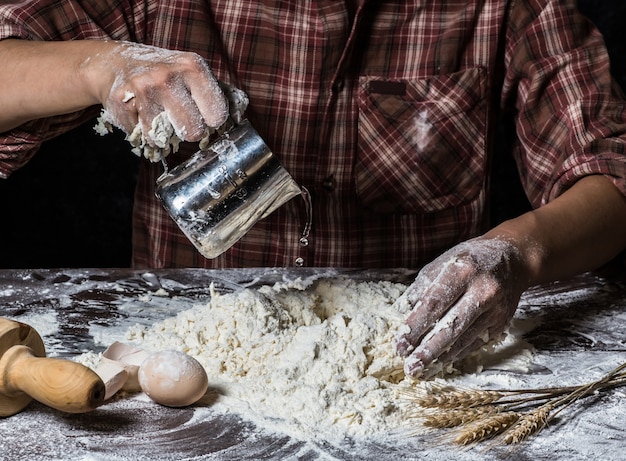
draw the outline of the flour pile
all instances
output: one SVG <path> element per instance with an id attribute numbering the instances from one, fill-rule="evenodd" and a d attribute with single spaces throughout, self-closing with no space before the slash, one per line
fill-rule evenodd
<path id="1" fill-rule="evenodd" d="M 147 350 L 177 349 L 194 357 L 205 367 L 209 377 L 210 386 L 219 390 L 223 402 L 242 416 L 297 438 L 330 440 L 392 432 L 402 425 L 401 399 L 397 398 L 397 383 L 404 378 L 402 359 L 396 356 L 392 347 L 392 337 L 407 315 L 393 304 L 406 287 L 401 284 L 386 282 L 358 282 L 342 278 L 330 280 L 317 280 L 311 287 L 298 289 L 296 284 L 279 284 L 225 294 L 213 290 L 209 305 L 199 305 L 149 327 L 141 326 L 132 327 L 127 338 Z"/>

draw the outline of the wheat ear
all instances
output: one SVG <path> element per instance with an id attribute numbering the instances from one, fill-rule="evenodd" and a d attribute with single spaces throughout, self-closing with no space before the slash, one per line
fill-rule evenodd
<path id="1" fill-rule="evenodd" d="M 478 408 L 463 408 L 454 410 L 436 411 L 425 415 L 424 417 L 423 425 L 429 427 L 442 429 L 445 428 L 451 428 L 463 425 L 477 420 L 483 418 L 491 416 L 497 413 L 498 409 L 493 406 L 486 406 Z"/>
<path id="2" fill-rule="evenodd" d="M 498 391 L 468 389 L 457 387 L 435 385 L 431 385 L 423 389 L 414 388 L 402 391 L 406 396 L 423 408 L 430 408 L 451 409 L 479 407 L 497 402 L 505 395 Z"/>
<path id="3" fill-rule="evenodd" d="M 555 407 L 551 404 L 545 404 L 529 412 L 522 414 L 516 424 L 511 427 L 504 435 L 503 442 L 507 444 L 517 444 L 527 439 L 528 437 L 537 433 L 547 426 L 551 412 Z"/>
<path id="4" fill-rule="evenodd" d="M 512 411 L 500 413 L 467 424 L 458 436 L 456 437 L 455 442 L 463 445 L 483 441 L 501 433 L 513 424 L 519 419 L 519 413 Z"/>

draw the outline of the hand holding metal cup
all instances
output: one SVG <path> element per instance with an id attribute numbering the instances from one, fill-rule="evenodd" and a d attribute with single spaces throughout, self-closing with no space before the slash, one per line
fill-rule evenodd
<path id="1" fill-rule="evenodd" d="M 204 150 L 199 151 L 186 161 L 169 171 L 165 171 L 157 180 L 155 194 L 172 218 L 198 251 L 206 258 L 215 258 L 227 250 L 246 234 L 255 223 L 264 218 L 293 197 L 301 194 L 302 190 L 280 163 L 256 131 L 246 119 L 225 132 Z"/>

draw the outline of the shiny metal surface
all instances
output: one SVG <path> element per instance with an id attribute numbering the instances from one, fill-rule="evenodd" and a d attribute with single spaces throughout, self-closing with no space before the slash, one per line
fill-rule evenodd
<path id="1" fill-rule="evenodd" d="M 158 178 L 155 193 L 169 214 L 202 255 L 208 258 L 216 257 L 225 251 L 250 230 L 255 223 L 267 216 L 290 199 L 300 194 L 301 190 L 248 121 L 244 120 L 241 124 L 236 125 L 212 143 L 207 151 L 199 151 L 187 161 Z"/>

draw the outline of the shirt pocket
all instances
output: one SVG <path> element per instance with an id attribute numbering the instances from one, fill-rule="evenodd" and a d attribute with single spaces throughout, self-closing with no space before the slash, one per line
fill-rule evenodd
<path id="1" fill-rule="evenodd" d="M 485 68 L 474 68 L 443 76 L 435 76 L 418 80 L 387 80 L 366 76 L 360 77 L 358 98 L 359 112 L 358 150 L 355 168 L 356 189 L 361 201 L 373 211 L 387 213 L 414 213 L 435 212 L 469 203 L 479 195 L 485 183 L 486 161 L 487 73 Z"/>

